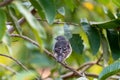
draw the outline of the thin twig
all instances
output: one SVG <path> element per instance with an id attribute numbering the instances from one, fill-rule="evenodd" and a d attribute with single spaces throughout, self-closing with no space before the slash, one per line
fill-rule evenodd
<path id="1" fill-rule="evenodd" d="M 0 2 L 0 7 L 1 7 L 5 6 L 9 4 L 14 0 L 5 0 L 2 2 Z"/>
<path id="2" fill-rule="evenodd" d="M 29 70 L 21 63 L 21 62 L 14 58 L 10 56 L 4 54 L 0 54 L 0 56 L 2 56 L 12 59 L 14 61 L 24 69 L 27 71 Z"/>
<path id="3" fill-rule="evenodd" d="M 17 74 L 17 72 L 8 66 L 5 65 L 0 63 L 0 66 L 6 69 L 7 70 L 8 70 L 14 74 Z"/>
<path id="4" fill-rule="evenodd" d="M 91 76 L 95 78 L 98 78 L 98 75 L 97 74 L 89 73 L 85 73 L 85 75 L 91 77 Z"/>
<path id="5" fill-rule="evenodd" d="M 99 58 L 96 62 L 96 64 L 101 65 L 99 63 L 103 57 L 103 54 L 101 54 Z"/>
<path id="6" fill-rule="evenodd" d="M 31 39 L 25 36 L 17 34 L 10 34 L 11 37 L 17 37 L 21 38 L 30 42 L 38 47 L 40 47 L 40 45 L 38 43 Z M 67 69 L 71 71 L 77 75 L 79 76 L 83 76 L 79 73 L 74 69 L 70 67 L 64 63 L 62 62 L 58 62 Z M 43 50 L 46 54 L 55 59 L 56 59 L 52 54 L 52 53 L 48 51 L 48 50 L 44 48 Z"/>
<path id="7" fill-rule="evenodd" d="M 80 24 L 70 22 L 66 22 L 56 21 L 52 23 L 55 24 L 66 24 L 70 25 L 79 26 Z M 47 22 L 47 20 L 43 19 L 45 20 L 38 18 L 37 19 L 37 20 L 45 22 Z"/>
<path id="8" fill-rule="evenodd" d="M 77 71 L 83 68 L 88 65 L 93 65 L 97 63 L 95 62 L 87 62 L 85 63 L 78 68 Z"/>

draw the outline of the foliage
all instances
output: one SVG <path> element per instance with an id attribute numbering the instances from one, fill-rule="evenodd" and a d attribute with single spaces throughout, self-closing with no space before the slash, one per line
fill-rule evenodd
<path id="1" fill-rule="evenodd" d="M 37 79 L 39 78 L 43 80 L 50 78 L 57 80 L 61 79 L 74 80 L 79 79 L 84 73 L 84 77 L 92 80 L 96 78 L 100 80 L 104 80 L 108 78 L 112 78 L 116 79 L 120 78 L 119 76 L 120 68 L 119 63 L 120 65 L 119 57 L 120 59 L 120 7 L 119 0 L 92 0 L 88 1 L 84 0 L 31 0 L 0 0 L 0 58 L 0 67 L 2 67 L 0 71 L 0 79 L 3 80 L 27 80 Z M 55 42 L 54 38 L 59 35 L 63 35 L 70 41 L 73 51 L 70 57 L 66 60 L 67 64 L 61 62 L 57 62 L 52 53 L 52 49 Z M 96 70 L 97 74 L 93 73 L 94 69 L 92 67 L 98 68 Z M 4 62 L 9 59 L 8 58 L 12 60 L 7 62 L 9 63 Z M 68 75 L 66 74 L 71 73 Z M 102 67 L 102 72 L 101 70 Z"/>

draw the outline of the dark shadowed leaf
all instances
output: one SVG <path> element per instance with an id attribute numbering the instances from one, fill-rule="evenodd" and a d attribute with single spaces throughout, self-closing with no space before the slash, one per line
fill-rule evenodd
<path id="1" fill-rule="evenodd" d="M 82 53 L 83 52 L 84 44 L 83 46 L 83 41 L 80 36 L 79 34 L 73 34 L 72 38 L 70 40 L 71 45 L 74 52 L 78 53 Z"/>
<path id="2" fill-rule="evenodd" d="M 46 18 L 48 22 L 48 23 L 52 24 L 54 20 L 56 14 L 56 10 L 54 0 L 39 0 L 41 6 L 45 14 Z"/>
<path id="3" fill-rule="evenodd" d="M 5 33 L 6 27 L 6 23 L 5 25 L 6 20 L 6 16 L 4 11 L 1 9 L 0 10 L 0 42 L 2 38 Z"/>
<path id="4" fill-rule="evenodd" d="M 33 5 L 36 10 L 37 8 L 38 14 L 39 14 L 41 18 L 45 18 L 45 16 L 43 11 L 38 0 L 30 0 L 31 4 Z"/>
<path id="5" fill-rule="evenodd" d="M 110 19 L 115 19 L 115 17 L 113 13 L 108 9 L 105 7 L 104 8 L 105 15 L 106 13 L 107 15 Z"/>
<path id="6" fill-rule="evenodd" d="M 92 27 L 93 26 L 97 26 L 98 28 L 109 29 L 115 28 L 119 27 L 120 23 L 119 24 L 120 20 L 120 19 L 114 19 L 109 21 L 103 22 L 96 22 L 98 23 L 94 22 L 91 22 Z"/>
<path id="7" fill-rule="evenodd" d="M 100 45 L 100 36 L 98 31 L 95 27 L 91 27 L 87 20 L 85 19 L 81 19 L 81 22 L 83 29 L 86 33 L 88 37 L 89 42 L 91 47 L 91 49 L 94 55 L 95 54 L 98 52 Z"/>
<path id="8" fill-rule="evenodd" d="M 119 71 L 120 73 L 120 61 L 118 61 L 110 65 L 103 69 L 104 70 L 100 73 L 99 77 L 99 80 L 105 80 L 112 75 L 117 74 Z"/>
<path id="9" fill-rule="evenodd" d="M 107 35 L 109 43 L 112 53 L 113 58 L 116 59 L 120 58 L 120 51 L 119 40 L 119 36 L 118 32 L 112 29 L 108 29 L 110 30 L 107 30 Z"/>

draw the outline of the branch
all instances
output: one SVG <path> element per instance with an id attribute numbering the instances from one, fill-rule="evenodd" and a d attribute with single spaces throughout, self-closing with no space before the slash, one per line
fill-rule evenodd
<path id="1" fill-rule="evenodd" d="M 63 75 L 60 77 L 64 80 L 67 80 L 73 77 L 80 77 L 77 75 L 73 74 L 73 72 L 69 72 L 71 73 L 68 73 L 64 75 Z M 85 73 L 84 72 L 85 76 L 91 77 L 98 78 L 98 75 L 90 73 Z M 70 77 L 70 75 L 71 75 L 71 76 Z"/>
<path id="2" fill-rule="evenodd" d="M 88 65 L 93 65 L 97 63 L 95 62 L 88 62 L 86 63 L 85 63 L 78 68 L 77 71 L 83 68 Z"/>
<path id="3" fill-rule="evenodd" d="M 24 17 L 23 17 L 19 19 L 18 22 L 21 26 L 26 20 Z M 14 27 L 10 27 L 12 28 L 8 29 L 8 33 L 11 33 L 9 34 L 13 33 L 14 29 L 15 31 Z M 33 15 L 37 12 L 36 11 L 35 9 L 32 9 L 31 12 Z M 6 24 L 12 24 L 10 23 L 12 22 L 8 23 Z"/>
<path id="4" fill-rule="evenodd" d="M 97 61 L 94 62 L 88 62 L 83 64 L 83 65 L 80 66 L 77 70 L 78 72 L 80 70 L 82 71 L 80 72 L 81 74 L 84 73 L 87 69 L 96 64 L 98 65 L 101 65 L 99 63 L 101 61 L 102 58 L 104 56 L 101 54 L 101 56 L 98 59 Z M 66 74 L 61 76 L 64 79 L 67 79 L 77 75 L 74 75 L 74 73 L 73 72 L 70 72 Z M 95 75 L 95 74 L 88 74 L 86 73 L 86 76 L 97 77 L 98 75 Z M 82 69 L 82 70 L 81 70 Z"/>
<path id="5" fill-rule="evenodd" d="M 37 46 L 37 47 L 41 47 L 40 46 L 38 43 L 31 39 L 25 36 L 17 34 L 10 34 L 11 37 L 16 37 L 21 38 L 28 41 L 33 44 Z M 74 73 L 76 74 L 74 75 L 81 76 L 83 76 L 79 73 L 74 69 L 70 67 L 64 63 L 63 62 L 59 62 L 62 66 L 71 71 Z M 48 55 L 57 61 L 55 57 L 53 56 L 51 52 L 48 51 L 48 50 L 44 48 L 43 51 Z"/>
<path id="6" fill-rule="evenodd" d="M 0 7 L 1 7 L 5 6 L 9 4 L 14 0 L 5 0 L 2 2 L 0 2 Z"/>
<path id="7" fill-rule="evenodd" d="M 21 62 L 14 58 L 10 56 L 4 54 L 0 54 L 0 56 L 2 56 L 12 59 L 14 61 L 24 69 L 27 71 L 29 70 L 21 63 Z"/>
<path id="8" fill-rule="evenodd" d="M 11 68 L 5 65 L 0 63 L 0 66 L 6 69 L 7 70 L 8 70 L 14 74 L 17 74 L 17 72 Z"/>
<path id="9" fill-rule="evenodd" d="M 85 71 L 92 66 L 97 63 L 96 62 L 88 62 L 83 64 L 83 65 L 80 66 L 77 70 L 78 71 L 81 70 L 80 74 L 84 73 L 84 71 Z M 71 78 L 71 77 L 76 76 L 77 77 L 78 76 L 73 73 L 73 72 L 70 72 L 61 76 L 63 79 L 68 79 L 68 78 Z M 86 74 L 86 76 L 90 76 L 90 75 Z M 94 76 L 91 76 L 91 77 L 94 77 Z M 82 69 L 82 70 L 81 69 Z"/>
<path id="10" fill-rule="evenodd" d="M 83 76 L 81 74 L 85 71 L 91 66 L 95 64 L 99 63 L 102 57 L 101 55 L 100 58 L 95 62 L 89 62 L 82 65 L 81 67 L 76 70 L 70 67 L 64 63 L 60 62 L 59 62 L 62 66 L 71 71 L 73 71 L 68 74 L 62 76 L 63 79 L 66 78 L 73 76 Z M 11 37 L 16 37 L 21 38 L 28 41 L 33 44 L 37 46 L 38 47 L 40 47 L 40 45 L 35 41 L 25 36 L 17 34 L 10 34 Z M 48 51 L 48 50 L 44 48 L 43 51 L 48 55 L 56 60 L 56 59 L 52 54 L 52 53 Z M 97 78 L 98 76 L 99 75 L 89 73 L 85 73 L 86 76 L 89 76 Z M 80 72 L 76 71 L 78 70 L 83 69 L 81 68 L 85 68 Z M 87 66 L 86 67 L 86 68 L 83 67 Z"/>

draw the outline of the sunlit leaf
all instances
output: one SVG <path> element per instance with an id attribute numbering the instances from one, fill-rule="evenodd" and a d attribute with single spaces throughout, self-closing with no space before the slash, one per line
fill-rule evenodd
<path id="1" fill-rule="evenodd" d="M 85 7 L 89 10 L 93 10 L 94 9 L 94 5 L 90 2 L 87 2 L 87 1 L 83 3 L 84 7 Z"/>
<path id="2" fill-rule="evenodd" d="M 97 0 L 103 4 L 107 5 L 110 1 L 111 0 Z"/>
<path id="3" fill-rule="evenodd" d="M 118 32 L 112 29 L 108 29 L 110 30 L 107 30 L 107 35 L 109 43 L 112 53 L 113 58 L 116 59 L 120 58 L 120 50 L 119 41 L 119 37 Z"/>
<path id="4" fill-rule="evenodd" d="M 11 55 L 12 55 L 11 42 L 10 36 L 6 33 L 2 40 L 5 45 L 7 49 L 10 54 Z"/>
<path id="5" fill-rule="evenodd" d="M 113 3 L 119 7 L 120 7 L 120 0 L 112 0 Z"/>
<path id="6" fill-rule="evenodd" d="M 99 80 L 105 80 L 112 75 L 117 74 L 119 71 L 120 73 L 120 61 L 118 61 L 104 68 L 102 72 L 101 72 L 99 76 Z"/>
<path id="7" fill-rule="evenodd" d="M 91 26 L 90 25 L 86 19 L 81 19 L 81 22 L 83 30 L 85 31 L 88 37 L 88 38 L 92 52 L 94 53 L 92 54 L 96 54 L 98 52 L 100 45 L 100 37 L 99 33 L 97 29 Z"/>
<path id="8" fill-rule="evenodd" d="M 52 24 L 54 20 L 56 14 L 56 10 L 54 0 L 39 0 L 41 6 L 45 14 L 46 18 L 48 22 L 48 23 Z"/>
<path id="9" fill-rule="evenodd" d="M 6 16 L 4 10 L 0 9 L 0 42 L 5 33 L 6 27 L 6 23 L 5 25 L 6 20 Z"/>
<path id="10" fill-rule="evenodd" d="M 73 34 L 71 39 L 70 40 L 71 45 L 74 52 L 78 53 L 82 53 L 83 52 L 84 44 L 83 46 L 83 41 L 80 36 L 79 34 Z"/>

